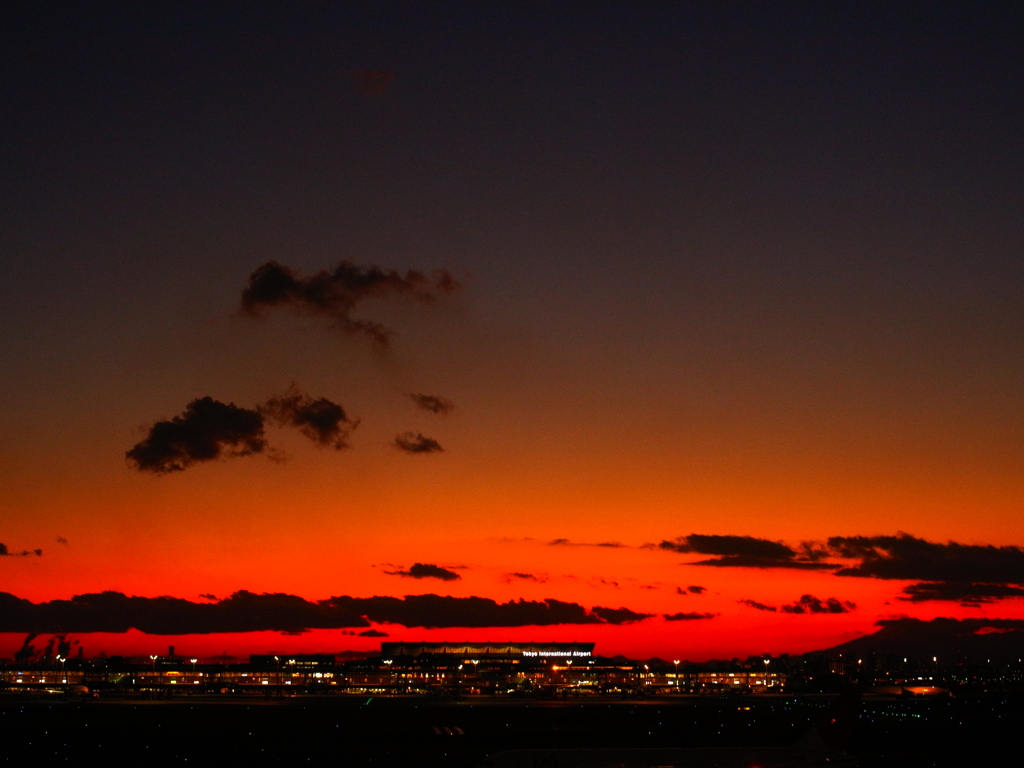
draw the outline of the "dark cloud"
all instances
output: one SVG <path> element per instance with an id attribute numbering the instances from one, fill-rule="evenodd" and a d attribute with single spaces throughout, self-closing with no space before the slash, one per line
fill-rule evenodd
<path id="1" fill-rule="evenodd" d="M 628 545 L 613 541 L 598 542 L 594 543 L 588 542 L 575 542 L 565 538 L 557 538 L 548 542 L 548 546 L 579 546 L 588 547 L 611 548 L 626 548 Z"/>
<path id="2" fill-rule="evenodd" d="M 803 543 L 799 549 L 794 549 L 780 542 L 747 536 L 691 534 L 671 540 L 664 540 L 657 546 L 661 549 L 687 554 L 713 555 L 713 559 L 702 560 L 686 564 L 718 567 L 779 568 L 810 570 L 834 569 L 839 566 L 821 561 L 822 550 L 811 543 Z"/>
<path id="3" fill-rule="evenodd" d="M 200 598 L 211 601 L 216 601 L 218 600 L 217 596 L 211 593 L 203 593 L 199 595 Z"/>
<path id="4" fill-rule="evenodd" d="M 348 437 L 359 422 L 348 418 L 342 406 L 323 397 L 314 399 L 300 390 L 293 384 L 284 395 L 275 396 L 253 409 L 223 403 L 208 396 L 191 401 L 182 415 L 153 424 L 146 439 L 125 453 L 129 464 L 140 471 L 162 474 L 183 470 L 195 464 L 224 458 L 254 455 L 270 452 L 264 431 L 266 419 L 282 426 L 295 428 L 319 445 L 341 449 L 348 446 Z"/>
<path id="5" fill-rule="evenodd" d="M 781 607 L 782 612 L 794 614 L 830 614 L 847 613 L 856 608 L 856 604 L 850 601 L 843 601 L 832 597 L 822 600 L 811 595 L 805 594 L 798 600 Z"/>
<path id="6" fill-rule="evenodd" d="M 357 633 L 358 636 L 367 637 L 379 638 L 384 637 L 388 637 L 390 634 L 374 629 L 371 629 L 363 631 Z"/>
<path id="7" fill-rule="evenodd" d="M 335 603 L 361 612 L 374 623 L 392 623 L 410 627 L 436 628 L 455 627 L 504 627 L 533 625 L 544 626 L 563 624 L 594 624 L 636 621 L 647 616 L 622 609 L 594 609 L 590 611 L 578 604 L 549 599 L 541 601 L 527 601 L 523 600 L 498 603 L 488 598 L 474 597 L 457 598 L 434 595 L 419 595 L 400 598 L 387 597 L 359 598 L 331 598 L 327 603 Z"/>
<path id="8" fill-rule="evenodd" d="M 455 407 L 454 403 L 450 400 L 443 397 L 432 395 L 413 393 L 409 393 L 408 396 L 419 408 L 435 414 L 445 415 L 453 411 Z"/>
<path id="9" fill-rule="evenodd" d="M 496 602 L 488 598 L 423 595 L 360 598 L 340 596 L 314 602 L 288 594 L 259 594 L 241 591 L 215 603 L 201 603 L 170 597 L 144 598 L 109 592 L 78 595 L 70 599 L 37 604 L 0 592 L 0 632 L 58 633 L 125 632 L 133 628 L 145 633 L 158 635 L 226 633 L 260 631 L 298 632 L 320 628 L 366 630 L 373 624 L 391 624 L 422 628 L 548 626 L 565 624 L 584 625 L 629 623 L 650 617 L 627 609 L 596 608 L 589 610 L 578 604 L 553 600 Z"/>
<path id="10" fill-rule="evenodd" d="M 652 617 L 654 614 L 639 613 L 626 608 L 621 608 L 615 609 L 596 606 L 592 609 L 592 613 L 597 616 L 606 623 L 619 625 L 641 621 Z"/>
<path id="11" fill-rule="evenodd" d="M 673 622 L 680 621 L 701 620 L 712 619 L 718 616 L 718 613 L 714 613 L 680 612 L 681 613 L 669 614 L 664 614 L 663 618 L 667 621 Z"/>
<path id="12" fill-rule="evenodd" d="M 1016 546 L 967 545 L 952 541 L 945 543 L 931 542 L 902 532 L 892 536 L 833 536 L 825 542 L 805 541 L 794 547 L 775 541 L 746 536 L 708 536 L 694 534 L 660 542 L 658 548 L 675 552 L 713 555 L 708 559 L 687 563 L 701 566 L 830 570 L 841 576 L 917 581 L 904 589 L 900 600 L 914 602 L 937 600 L 954 601 L 970 606 L 1024 596 L 1024 549 Z M 782 608 L 787 612 L 838 612 L 846 605 L 841 601 L 814 606 L 798 602 Z M 853 562 L 847 565 L 827 561 L 829 557 Z"/>
<path id="13" fill-rule="evenodd" d="M 658 548 L 681 553 L 710 555 L 714 558 L 687 564 L 727 567 L 781 568 L 835 570 L 836 575 L 968 584 L 1024 584 L 1024 549 L 1016 546 L 966 545 L 955 542 L 935 543 L 904 533 L 893 536 L 873 536 L 831 537 L 825 542 L 803 541 L 795 548 L 781 542 L 747 536 L 693 534 L 660 542 Z M 844 566 L 826 561 L 829 557 L 857 561 L 854 565 Z"/>
<path id="14" fill-rule="evenodd" d="M 63 545 L 67 545 L 69 543 L 67 539 L 65 537 L 61 536 L 57 536 L 56 538 L 56 542 Z"/>
<path id="15" fill-rule="evenodd" d="M 946 634 L 961 636 L 995 634 L 1024 633 L 1024 619 L 982 618 L 968 618 L 960 619 L 948 617 L 939 617 L 929 620 L 904 617 L 889 619 L 879 619 L 875 624 L 881 628 L 902 627 L 907 627 L 915 629 L 936 628 Z"/>
<path id="16" fill-rule="evenodd" d="M 426 437 L 420 433 L 406 432 L 396 436 L 393 445 L 400 450 L 408 453 L 417 454 L 423 454 L 439 452 L 444 450 L 440 444 L 432 438 Z"/>
<path id="17" fill-rule="evenodd" d="M 683 537 L 678 537 L 673 541 L 663 541 L 659 544 L 660 548 L 682 553 L 692 553 L 722 556 L 745 556 L 779 560 L 794 557 L 795 552 L 782 543 L 748 536 L 691 534 Z"/>
<path id="18" fill-rule="evenodd" d="M 768 605 L 753 600 L 744 599 L 737 601 L 738 603 L 760 611 L 778 612 L 776 607 Z"/>
<path id="19" fill-rule="evenodd" d="M 420 272 L 411 270 L 404 274 L 375 267 L 362 267 L 343 261 L 331 271 L 323 270 L 306 278 L 284 265 L 271 261 L 257 268 L 250 277 L 241 299 L 242 311 L 256 317 L 268 308 L 285 307 L 296 313 L 330 318 L 338 328 L 347 333 L 364 335 L 379 347 L 388 347 L 393 331 L 380 323 L 352 318 L 351 314 L 357 305 L 368 298 L 398 296 L 429 302 L 439 295 L 456 291 L 460 286 L 447 271 L 437 270 L 429 277 Z"/>
<path id="20" fill-rule="evenodd" d="M 1015 546 L 967 545 L 951 542 L 944 544 L 930 542 L 905 533 L 899 533 L 895 536 L 851 537 L 833 537 L 828 540 L 829 549 L 841 557 L 860 561 L 857 565 L 840 569 L 836 575 L 968 584 L 1024 584 L 1024 550 Z"/>
<path id="21" fill-rule="evenodd" d="M 799 546 L 798 551 L 798 555 L 802 560 L 815 562 L 824 560 L 834 555 L 825 542 L 810 541 L 802 541 Z"/>
<path id="22" fill-rule="evenodd" d="M 0 543 L 0 557 L 13 557 L 36 556 L 42 556 L 42 549 L 24 550 L 13 552 L 9 550 L 6 544 Z"/>
<path id="23" fill-rule="evenodd" d="M 32 642 L 40 633 L 29 633 L 24 640 L 21 647 L 14 653 L 14 659 L 16 663 L 24 663 L 33 658 L 36 654 L 35 648 Z"/>
<path id="24" fill-rule="evenodd" d="M 171 597 L 144 598 L 109 592 L 77 595 L 69 600 L 56 600 L 36 605 L 0 593 L 0 627 L 20 627 L 9 631 L 54 632 L 124 632 L 132 628 L 151 634 L 181 634 L 272 630 L 283 631 L 309 628 L 368 627 L 368 622 L 357 614 L 345 614 L 291 595 L 238 592 L 222 601 L 198 603 Z"/>
<path id="25" fill-rule="evenodd" d="M 415 563 L 412 567 L 407 570 L 383 571 L 389 575 L 395 575 L 410 578 L 420 579 L 427 578 L 434 578 L 446 581 L 452 581 L 461 579 L 461 576 L 453 571 L 434 564 Z"/>
<path id="26" fill-rule="evenodd" d="M 934 600 L 956 601 L 971 605 L 1024 596 L 1024 549 L 1016 546 L 967 545 L 956 542 L 935 543 L 904 533 L 891 536 L 836 536 L 824 542 L 805 541 L 795 548 L 780 542 L 746 536 L 705 536 L 694 534 L 660 542 L 659 548 L 676 552 L 712 555 L 712 558 L 686 564 L 705 566 L 834 570 L 835 575 L 898 580 L 913 580 L 919 582 L 904 588 L 901 600 L 915 602 Z M 791 612 L 822 612 L 798 603 L 782 609 Z M 854 561 L 849 566 L 828 562 L 827 558 Z M 824 612 L 836 612 L 837 607 L 825 603 Z"/>
<path id="27" fill-rule="evenodd" d="M 805 594 L 799 599 L 780 608 L 755 601 L 747 599 L 736 601 L 739 603 L 760 611 L 775 612 L 780 611 L 791 614 L 825 614 L 846 613 L 856 608 L 856 604 L 849 601 L 843 601 L 836 598 L 828 598 L 824 600 Z"/>
<path id="28" fill-rule="evenodd" d="M 1002 599 L 1024 597 L 1024 588 L 1002 584 L 963 583 L 957 582 L 922 582 L 903 587 L 903 596 L 896 599 L 912 602 L 937 601 L 953 601 L 971 605 L 976 607 L 983 603 L 991 603 Z"/>
<path id="29" fill-rule="evenodd" d="M 533 581 L 539 583 L 544 583 L 548 581 L 548 577 L 546 575 L 518 572 L 502 573 L 501 580 L 506 583 L 511 583 L 516 580 Z"/>
<path id="30" fill-rule="evenodd" d="M 796 559 L 779 560 L 768 558 L 760 558 L 755 556 L 731 555 L 711 559 L 687 563 L 689 565 L 694 565 L 718 567 L 733 567 L 767 569 L 776 568 L 782 568 L 804 570 L 833 570 L 839 566 L 828 563 L 821 563 Z"/>
<path id="31" fill-rule="evenodd" d="M 684 589 L 680 587 L 676 587 L 676 593 L 682 595 L 692 594 L 699 595 L 703 594 L 707 592 L 707 588 L 699 585 L 690 585 Z"/>
<path id="32" fill-rule="evenodd" d="M 270 398 L 263 405 L 259 406 L 259 412 L 279 425 L 293 427 L 319 445 L 332 447 L 338 450 L 348 447 L 348 439 L 352 429 L 358 426 L 358 422 L 348 418 L 342 406 L 324 397 L 314 399 L 300 390 L 293 384 L 285 394 Z"/>
<path id="33" fill-rule="evenodd" d="M 352 600 L 354 610 L 362 612 L 375 623 L 390 623 L 410 627 L 434 628 L 455 627 L 506 627 L 510 626 L 601 623 L 599 619 L 580 605 L 553 600 L 498 603 L 488 598 L 474 597 L 444 597 L 436 595 L 415 595 L 402 598 L 376 597 L 363 599 L 349 598 L 331 598 L 345 604 Z"/>
<path id="34" fill-rule="evenodd" d="M 150 428 L 148 436 L 126 453 L 127 461 L 140 471 L 162 474 L 183 470 L 197 463 L 215 460 L 224 457 L 245 456 L 265 452 L 267 445 L 264 435 L 264 418 L 258 411 L 223 403 L 210 397 L 205 397 L 191 401 L 183 414 L 166 421 L 158 421 Z"/>

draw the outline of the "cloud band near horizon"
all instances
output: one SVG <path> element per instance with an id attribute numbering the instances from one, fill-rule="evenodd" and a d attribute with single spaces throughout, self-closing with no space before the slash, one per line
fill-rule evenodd
<path id="1" fill-rule="evenodd" d="M 951 601 L 972 604 L 1024 597 L 1024 549 L 1016 546 L 969 545 L 951 541 L 945 543 L 933 542 L 902 532 L 890 536 L 833 536 L 822 542 L 806 541 L 794 547 L 778 541 L 749 536 L 693 534 L 659 542 L 657 550 L 709 556 L 684 565 L 729 568 L 832 570 L 835 576 L 913 581 L 918 583 L 906 585 L 897 599 L 908 602 Z"/>
<path id="2" fill-rule="evenodd" d="M 627 608 L 585 607 L 579 604 L 551 599 L 499 603 L 489 598 L 440 596 L 434 594 L 360 598 L 340 595 L 316 602 L 284 593 L 258 594 L 242 590 L 220 601 L 199 603 L 172 597 L 143 598 L 112 591 L 79 595 L 67 600 L 55 600 L 36 604 L 8 593 L 0 593 L 0 632 L 54 633 L 125 632 L 132 628 L 153 635 L 232 633 L 267 631 L 293 632 L 314 629 L 369 628 L 371 623 L 399 625 L 410 628 L 554 626 L 563 625 L 629 624 L 653 617 Z"/>

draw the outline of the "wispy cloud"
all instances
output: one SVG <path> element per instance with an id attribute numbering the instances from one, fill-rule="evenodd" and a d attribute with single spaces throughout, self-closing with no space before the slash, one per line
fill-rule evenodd
<path id="1" fill-rule="evenodd" d="M 518 572 L 509 572 L 501 575 L 500 580 L 505 583 L 512 583 L 516 581 L 530 581 L 538 583 L 546 583 L 550 578 L 545 574 L 541 574 Z"/>
<path id="2" fill-rule="evenodd" d="M 462 579 L 460 574 L 448 569 L 434 564 L 424 563 L 416 563 L 407 570 L 385 570 L 384 572 L 390 575 L 394 575 L 409 578 L 419 579 L 430 578 L 446 581 L 453 581 Z"/>
<path id="3" fill-rule="evenodd" d="M 822 600 L 811 595 L 805 594 L 800 599 L 781 607 L 781 612 L 796 614 L 829 614 L 848 613 L 856 608 L 856 603 L 831 597 Z"/>
<path id="4" fill-rule="evenodd" d="M 968 604 L 992 603 L 999 600 L 1024 597 L 1024 588 L 1005 584 L 993 584 L 950 582 L 920 582 L 903 587 L 902 594 L 897 599 L 910 602 L 941 601 L 952 601 Z"/>
<path id="5" fill-rule="evenodd" d="M 661 549 L 686 554 L 711 555 L 711 558 L 688 563 L 694 565 L 721 567 L 770 568 L 781 568 L 805 570 L 828 570 L 840 567 L 820 560 L 824 552 L 810 543 L 806 543 L 795 549 L 781 542 L 748 536 L 691 534 L 671 540 L 664 540 L 657 546 Z"/>
<path id="6" fill-rule="evenodd" d="M 681 621 L 706 620 L 714 618 L 721 614 L 708 612 L 704 613 L 692 612 L 681 612 L 673 614 L 664 614 L 663 617 L 666 621 L 674 622 Z"/>
<path id="7" fill-rule="evenodd" d="M 628 545 L 615 541 L 593 542 L 581 542 L 573 541 L 567 538 L 556 538 L 548 542 L 548 546 L 565 546 L 588 547 L 593 547 L 613 549 L 627 548 Z"/>
<path id="8" fill-rule="evenodd" d="M 760 611 L 777 612 L 779 608 L 749 599 L 742 599 L 737 601 L 738 603 Z"/>
<path id="9" fill-rule="evenodd" d="M 414 454 L 425 454 L 441 452 L 444 450 L 438 441 L 432 438 L 427 437 L 420 433 L 406 432 L 396 436 L 393 442 L 395 447 L 404 452 Z"/>
<path id="10" fill-rule="evenodd" d="M 619 608 L 615 609 L 596 606 L 592 609 L 592 613 L 600 618 L 604 622 L 618 625 L 638 622 L 652 617 L 655 614 L 642 613 L 636 612 L 626 608 Z"/>
<path id="11" fill-rule="evenodd" d="M 11 557 L 40 556 L 42 555 L 42 550 L 38 549 L 15 551 L 10 551 L 6 544 L 0 543 L 0 557 Z"/>
<path id="12" fill-rule="evenodd" d="M 404 273 L 372 266 L 364 267 L 343 261 L 331 270 L 322 270 L 307 277 L 275 261 L 270 261 L 257 268 L 251 275 L 241 298 L 242 311 L 252 316 L 260 316 L 265 310 L 278 307 L 288 309 L 295 313 L 330 318 L 334 326 L 346 333 L 362 335 L 381 348 L 390 346 L 393 331 L 377 321 L 353 318 L 352 313 L 359 304 L 369 298 L 400 297 L 430 303 L 440 295 L 455 292 L 460 286 L 450 273 L 443 270 L 434 271 L 430 276 L 413 269 Z"/>
<path id="13" fill-rule="evenodd" d="M 340 450 L 347 447 L 349 435 L 359 422 L 349 418 L 341 405 L 323 397 L 313 398 L 299 390 L 293 383 L 286 393 L 272 397 L 259 407 L 259 411 L 269 419 L 282 426 L 288 426 L 296 428 L 304 435 L 319 445 Z"/>
<path id="14" fill-rule="evenodd" d="M 408 396 L 419 408 L 434 414 L 442 415 L 446 415 L 452 412 L 456 405 L 449 399 L 435 395 L 422 394 L 416 393 L 409 393 Z"/>
<path id="15" fill-rule="evenodd" d="M 690 585 L 685 588 L 679 587 L 676 588 L 676 593 L 682 595 L 701 595 L 707 592 L 707 588 L 699 585 Z"/>
<path id="16" fill-rule="evenodd" d="M 829 614 L 848 613 L 856 608 L 856 604 L 852 602 L 830 597 L 823 600 L 806 593 L 797 600 L 779 607 L 748 599 L 739 600 L 738 603 L 759 611 L 774 612 L 780 612 L 790 614 Z"/>

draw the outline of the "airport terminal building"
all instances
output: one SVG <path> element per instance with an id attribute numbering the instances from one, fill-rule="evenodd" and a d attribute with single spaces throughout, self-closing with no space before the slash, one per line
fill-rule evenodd
<path id="1" fill-rule="evenodd" d="M 538 696 L 542 698 L 601 695 L 623 697 L 690 693 L 755 692 L 782 692 L 787 674 L 765 662 L 694 666 L 681 662 L 650 659 L 648 663 L 594 656 L 595 642 L 412 642 L 382 642 L 380 653 L 341 660 L 332 654 L 256 654 L 246 663 L 214 663 L 176 656 L 172 646 L 167 656 L 87 660 L 47 659 L 28 664 L 0 662 L 0 688 L 14 691 L 51 690 L 58 693 L 80 688 L 154 696 L 186 690 L 196 693 L 260 693 L 277 696 L 298 693 L 349 693 L 359 695 L 434 695 L 439 696 L 488 695 Z"/>
<path id="2" fill-rule="evenodd" d="M 438 661 L 449 660 L 508 661 L 536 660 L 565 662 L 583 659 L 588 660 L 594 658 L 595 643 L 496 643 L 442 642 L 438 643 L 416 642 L 384 642 L 381 646 L 381 656 L 385 659 L 429 659 Z"/>

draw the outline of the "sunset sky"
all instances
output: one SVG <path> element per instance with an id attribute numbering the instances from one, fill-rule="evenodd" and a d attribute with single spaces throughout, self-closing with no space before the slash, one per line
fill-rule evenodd
<path id="1" fill-rule="evenodd" d="M 881 618 L 1024 618 L 1024 6 L 1005 3 L 890 2 L 524 3 L 26 3 L 4 12 L 0 44 L 0 361 L 0 656 L 11 656 L 30 632 L 67 632 L 91 653 L 186 653 L 368 650 L 387 640 L 594 640 L 598 653 L 694 660 L 821 649 L 874 631 Z"/>

